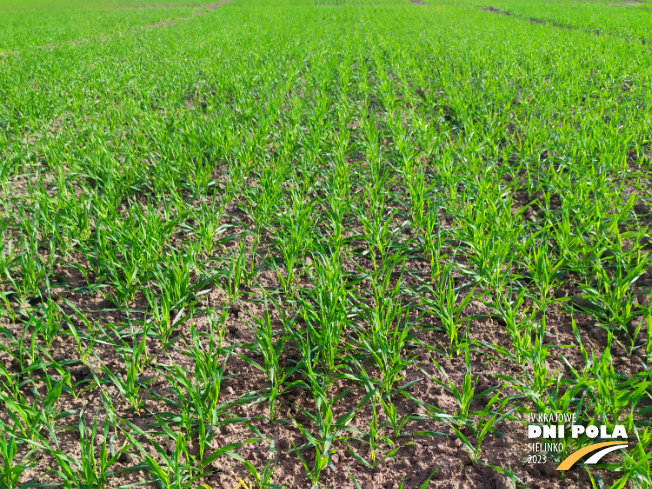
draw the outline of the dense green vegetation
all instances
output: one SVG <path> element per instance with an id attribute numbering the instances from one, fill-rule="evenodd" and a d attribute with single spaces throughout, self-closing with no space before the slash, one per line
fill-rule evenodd
<path id="1" fill-rule="evenodd" d="M 518 18 L 536 23 L 546 22 L 562 28 L 581 30 L 586 33 L 611 36 L 644 43 L 651 43 L 650 28 L 652 24 L 652 7 L 649 3 L 637 0 L 614 2 L 607 0 L 603 0 L 587 2 L 522 2 L 499 0 L 495 2 L 486 2 L 482 4 Z"/>
<path id="2" fill-rule="evenodd" d="M 650 487 L 651 400 L 650 347 L 652 273 L 651 118 L 648 4 L 615 6 L 605 2 L 463 2 L 244 0 L 195 9 L 197 2 L 110 1 L 20 5 L 1 1 L 0 9 L 0 177 L 1 181 L 0 486 L 125 487 L 139 482 L 159 487 L 449 487 L 454 478 L 464 487 L 483 487 L 486 480 L 518 487 Z M 609 455 L 600 465 L 553 471 L 561 459 L 595 439 L 567 437 L 563 452 L 549 452 L 543 468 L 525 464 L 528 413 L 574 412 L 587 424 L 626 425 L 629 450 Z"/>

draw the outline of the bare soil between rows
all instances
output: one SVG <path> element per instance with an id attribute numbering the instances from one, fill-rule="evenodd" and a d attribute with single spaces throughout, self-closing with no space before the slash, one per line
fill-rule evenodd
<path id="1" fill-rule="evenodd" d="M 503 489 L 511 487 L 507 478 L 485 464 L 509 468 L 531 489 L 582 489 L 591 486 L 586 472 L 580 466 L 571 470 L 560 480 L 555 463 L 531 464 L 522 461 L 528 455 L 527 432 L 523 423 L 506 420 L 496 427 L 504 436 L 490 435 L 484 440 L 480 463 L 473 463 L 458 438 L 442 423 L 424 421 L 409 424 L 405 430 L 414 433 L 429 431 L 442 432 L 445 436 L 410 436 L 394 458 L 386 460 L 374 471 L 362 466 L 342 444 L 336 445 L 337 452 L 332 465 L 325 470 L 321 481 L 328 487 L 354 489 L 351 475 L 366 489 L 396 489 L 400 487 L 417 489 L 437 469 L 428 487 L 444 489 Z M 314 411 L 314 399 L 302 388 L 283 392 L 278 419 L 270 421 L 265 403 L 236 407 L 234 415 L 247 419 L 269 440 L 274 440 L 278 453 L 273 482 L 289 488 L 309 488 L 300 459 L 291 451 L 293 443 L 298 446 L 306 441 L 293 424 L 293 420 L 306 426 L 312 424 L 302 410 Z M 227 322 L 227 344 L 236 346 L 235 355 L 227 362 L 226 373 L 231 377 L 223 381 L 221 399 L 227 402 L 267 388 L 266 376 L 237 355 L 248 356 L 258 362 L 262 361 L 240 346 L 255 341 L 249 322 L 251 317 L 260 317 L 264 309 L 256 293 L 232 307 Z M 417 348 L 413 353 L 415 361 L 405 372 L 405 382 L 416 381 L 408 392 L 423 402 L 436 406 L 451 414 L 456 411 L 455 399 L 430 379 L 444 380 L 433 364 L 433 360 L 440 364 L 454 383 L 461 385 L 465 370 L 463 357 L 449 359 L 431 350 Z M 149 355 L 157 355 L 158 369 L 148 368 L 142 378 L 151 380 L 149 387 L 151 393 L 142 412 L 132 413 L 114 387 L 109 387 L 118 416 L 144 429 L 155 424 L 158 413 L 174 411 L 154 393 L 164 395 L 170 384 L 161 374 L 161 369 L 175 365 L 193 370 L 193 362 L 176 347 L 166 349 L 155 339 L 148 343 Z M 470 322 L 469 337 L 476 341 L 511 348 L 510 339 L 501 323 L 491 316 L 483 303 L 474 300 L 464 313 L 478 317 Z M 503 357 L 499 359 L 475 352 L 472 356 L 473 371 L 480 374 L 478 391 L 502 384 L 496 375 L 511 375 L 521 372 L 520 367 Z M 64 394 L 59 402 L 60 410 L 84 411 L 87 423 L 104 419 L 103 405 L 97 388 L 91 388 L 78 398 Z M 241 465 L 223 457 L 208 467 L 213 473 L 201 480 L 210 488 L 237 488 L 238 477 L 246 477 Z M 551 333 L 550 344 L 559 346 L 575 344 L 570 316 L 559 306 L 547 315 L 547 328 Z M 81 310 L 98 312 L 94 315 L 104 322 L 120 321 L 119 313 L 107 311 L 109 304 L 102 298 L 72 291 L 66 298 Z M 584 347 L 599 354 L 607 345 L 606 334 L 586 316 L 575 313 Z M 252 433 L 243 422 L 220 426 L 216 445 L 222 446 L 252 438 Z M 270 454 L 267 441 L 244 446 L 237 452 L 261 470 Z M 613 349 L 615 371 L 625 375 L 642 371 L 641 356 L 627 358 L 623 352 Z M 93 349 L 100 362 L 117 374 L 124 366 L 122 359 L 112 347 L 100 346 Z M 54 360 L 77 359 L 71 336 L 59 336 L 50 352 Z M 90 369 L 81 369 L 79 363 L 68 366 L 80 387 L 93 385 L 91 370 L 100 377 L 99 364 L 92 364 Z M 63 430 L 59 440 L 63 451 L 72 457 L 79 457 L 79 438 L 74 430 Z M 151 480 L 146 470 L 125 471 L 116 478 L 112 487 Z M 445 345 L 448 339 L 444 333 L 432 330 L 419 333 L 420 340 L 430 346 Z M 363 394 L 355 391 L 336 405 L 338 415 L 353 409 Z M 364 408 L 354 420 L 351 427 L 364 430 L 372 419 L 371 408 Z M 420 414 L 419 409 L 407 399 L 396 399 L 399 415 Z M 58 479 L 27 470 L 23 481 L 56 484 Z M 280 285 L 271 270 L 263 270 L 259 277 L 259 285 L 267 287 Z M 132 454 L 123 456 L 116 468 L 121 471 L 141 464 L 140 460 Z M 546 363 L 549 369 L 568 373 L 568 368 L 560 358 L 552 355 Z M 581 365 L 582 358 L 577 348 L 562 350 L 570 365 Z M 216 287 L 207 298 L 212 305 L 226 304 L 226 295 Z M 331 387 L 334 395 L 355 387 L 349 380 L 339 380 Z M 353 442 L 352 446 L 359 455 L 370 460 L 369 445 Z M 206 318 L 198 317 L 192 321 L 201 331 L 208 332 Z M 185 327 L 178 332 L 177 344 L 191 340 Z M 24 326 L 19 324 L 4 324 L 13 334 L 20 335 Z M 483 410 L 486 399 L 480 398 L 473 401 L 472 410 Z M 607 471 L 598 471 L 607 485 L 614 480 L 613 474 Z M 575 293 L 572 286 L 566 286 L 555 294 L 560 297 Z M 39 470 L 56 464 L 46 453 Z M 649 270 L 641 286 L 652 286 L 652 274 Z M 17 370 L 6 357 L 0 359 L 11 372 Z M 414 261 L 410 268 L 425 270 L 427 264 Z M 64 422 L 73 426 L 77 423 L 73 415 Z M 71 275 L 67 278 L 72 286 L 79 278 Z M 272 310 L 272 320 L 277 323 L 280 315 Z M 304 453 L 308 463 L 312 462 L 310 451 Z M 605 460 L 615 461 L 617 456 L 613 454 Z M 142 487 L 158 487 L 151 483 Z M 143 304 L 134 304 L 136 310 Z"/>
<path id="2" fill-rule="evenodd" d="M 198 5 L 149 5 L 127 6 L 114 6 L 104 8 L 107 10 L 121 10 L 144 9 L 216 9 L 220 7 L 233 1 L 234 0 L 224 0 L 222 1 L 208 4 Z"/>

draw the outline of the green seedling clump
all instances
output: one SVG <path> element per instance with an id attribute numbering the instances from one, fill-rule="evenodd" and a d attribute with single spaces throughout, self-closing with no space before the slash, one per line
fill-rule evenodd
<path id="1" fill-rule="evenodd" d="M 651 5 L 645 1 L 249 0 L 0 0 L 0 488 L 304 488 L 652 488 L 650 473 L 652 394 L 652 272 Z M 553 413 L 571 414 L 585 426 L 625 427 L 628 445 L 591 464 L 586 457 L 564 472 L 555 468 L 575 451 L 608 438 L 572 437 L 569 423 L 560 440 L 528 440 L 528 419 Z"/>

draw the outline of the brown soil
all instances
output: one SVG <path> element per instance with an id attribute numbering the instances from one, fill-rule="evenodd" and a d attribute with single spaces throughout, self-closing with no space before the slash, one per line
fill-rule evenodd
<path id="1" fill-rule="evenodd" d="M 555 22 L 532 17 L 521 17 L 517 15 L 491 7 L 478 7 L 482 10 L 501 15 L 510 16 L 520 20 L 529 20 L 531 23 L 550 26 L 561 29 L 570 30 L 577 30 L 584 31 L 585 33 L 597 36 L 605 35 L 632 42 L 639 42 L 643 45 L 646 45 L 646 39 L 639 39 L 625 36 L 616 32 L 604 32 L 598 29 L 587 27 L 573 27 Z M 647 2 L 637 2 L 639 3 L 606 4 L 607 7 L 615 6 L 627 8 Z"/>
<path id="2" fill-rule="evenodd" d="M 615 4 L 616 3 L 608 4 L 607 3 L 607 7 L 613 7 L 630 8 L 635 7 L 641 5 L 645 5 L 648 3 L 646 2 L 635 0 L 631 0 L 629 1 L 625 1 L 621 3 Z"/>
<path id="3" fill-rule="evenodd" d="M 504 436 L 490 435 L 485 439 L 480 463 L 473 463 L 457 438 L 441 423 L 422 421 L 407 425 L 411 432 L 438 431 L 446 436 L 409 435 L 393 460 L 387 459 L 373 472 L 355 460 L 342 444 L 336 444 L 337 457 L 333 457 L 333 466 L 325 470 L 322 482 L 329 488 L 355 489 L 350 473 L 364 489 L 396 489 L 405 479 L 404 488 L 419 488 L 436 467 L 437 471 L 428 487 L 442 489 L 513 489 L 509 480 L 485 464 L 511 469 L 530 488 L 577 489 L 591 487 L 583 469 L 570 470 L 562 480 L 551 463 L 536 465 L 523 462 L 528 442 L 524 425 L 516 420 L 502 422 L 498 427 Z M 306 441 L 292 424 L 293 420 L 312 427 L 301 409 L 312 410 L 315 402 L 305 390 L 296 389 L 283 393 L 278 418 L 270 421 L 265 404 L 241 405 L 232 409 L 234 416 L 245 418 L 267 439 L 274 442 L 278 451 L 273 483 L 291 488 L 309 488 L 299 457 L 291 451 L 293 442 L 298 445 Z M 90 388 L 79 398 L 64 393 L 57 405 L 60 411 L 75 410 L 75 416 L 64 418 L 62 424 L 74 426 L 82 409 L 87 423 L 105 419 L 100 387 L 94 385 L 93 374 L 100 378 L 103 364 L 116 373 L 125 366 L 123 360 L 111 345 L 99 345 L 92 349 L 97 358 L 83 369 L 71 337 L 62 335 L 55 340 L 49 352 L 54 360 L 74 360 L 66 365 L 80 389 Z M 230 309 L 226 324 L 226 344 L 237 347 L 226 368 L 229 378 L 222 383 L 221 401 L 226 402 L 247 396 L 268 386 L 265 375 L 242 358 L 261 361 L 241 346 L 255 341 L 247 321 L 263 312 L 260 292 L 251 292 Z M 193 364 L 182 351 L 182 343 L 191 341 L 186 327 L 174 333 L 177 339 L 170 348 L 153 339 L 147 345 L 149 355 L 155 358 L 151 367 L 145 368 L 142 379 L 151 381 L 145 407 L 141 412 L 132 413 L 113 386 L 105 387 L 115 405 L 118 416 L 144 429 L 156 423 L 155 414 L 177 411 L 162 400 L 171 385 L 161 373 L 174 364 L 192 370 Z M 404 382 L 416 382 L 409 390 L 409 394 L 450 414 L 456 410 L 455 399 L 432 380 L 444 380 L 432 361 L 440 364 L 454 383 L 460 385 L 465 373 L 464 358 L 445 358 L 431 348 L 447 342 L 447 335 L 433 330 L 423 330 L 418 334 L 423 346 L 414 349 L 415 363 L 406 369 Z M 103 325 L 118 324 L 127 319 L 112 308 L 112 304 L 100 295 L 90 295 L 84 292 L 85 279 L 78 269 L 62 263 L 57 272 L 65 286 L 54 292 Z M 469 322 L 469 339 L 511 349 L 511 342 L 500 319 L 494 318 L 483 302 L 473 301 L 464 314 L 477 318 Z M 479 385 L 489 388 L 501 385 L 498 375 L 515 375 L 522 368 L 504 357 L 493 358 L 485 352 L 475 352 L 471 359 L 474 371 L 481 373 Z M 211 488 L 239 488 L 237 477 L 246 477 L 241 464 L 222 457 L 209 467 L 212 473 L 199 482 Z M 577 345 L 569 313 L 557 303 L 546 318 L 551 345 Z M 607 345 L 606 335 L 586 315 L 574 313 L 585 349 L 598 355 Z M 221 426 L 215 443 L 218 447 L 252 438 L 252 432 L 243 422 Z M 238 453 L 261 470 L 268 458 L 269 446 L 265 441 L 244 446 Z M 38 472 L 27 470 L 20 483 L 36 480 L 42 484 L 59 484 L 60 480 L 43 472 L 57 464 L 49 455 L 44 454 Z M 629 375 L 644 369 L 639 356 L 629 358 L 614 350 L 614 368 L 618 373 Z M 79 437 L 72 428 L 57 433 L 61 447 L 70 456 L 79 458 Z M 146 470 L 124 471 L 109 487 L 140 483 L 151 479 Z M 215 286 L 206 297 L 207 305 L 218 309 L 227 307 L 227 297 Z M 338 415 L 353 409 L 363 394 L 354 391 L 335 406 Z M 278 279 L 270 269 L 262 269 L 256 284 L 263 287 L 279 287 Z M 135 452 L 123 457 L 115 468 L 121 470 L 137 467 L 143 459 Z M 421 414 L 417 406 L 406 398 L 397 400 L 398 415 Z M 234 205 L 225 218 L 231 220 L 237 231 L 245 231 L 245 218 Z M 365 429 L 373 416 L 368 406 L 353 421 L 352 428 Z M 572 280 L 554 292 L 557 298 L 572 297 L 580 293 Z M 560 354 L 547 359 L 548 370 L 569 371 Z M 583 365 L 577 348 L 560 350 L 571 365 Z M 191 320 L 200 331 L 208 333 L 208 318 L 200 315 Z M 366 461 L 370 459 L 369 446 L 353 443 L 353 447 Z M 196 7 L 122 7 L 127 8 L 217 8 L 231 0 Z M 426 272 L 429 265 L 416 259 L 410 261 L 409 269 Z M 331 386 L 335 393 L 356 385 L 344 379 Z M 19 337 L 25 326 L 5 323 L 3 327 Z M 6 354 L 0 354 L 0 360 L 10 372 L 18 372 Z M 143 310 L 146 305 L 142 297 L 135 297 L 131 310 Z M 608 486 L 613 482 L 613 473 L 603 471 L 599 473 Z M 641 288 L 652 286 L 652 269 L 641 282 Z M 471 410 L 482 410 L 487 401 L 474 400 Z M 486 6 L 487 11 L 508 16 L 512 14 Z M 272 321 L 279 322 L 279 311 L 272 311 Z M 151 483 L 140 486 L 148 489 L 158 487 Z M 75 258 L 84 269 L 83 257 Z M 364 231 L 358 226 L 352 229 L 359 234 Z M 437 320 L 429 317 L 432 326 L 437 326 Z M 530 212 L 528 217 L 537 220 L 536 213 Z M 414 4 L 425 5 L 421 0 L 411 0 Z M 35 386 L 44 393 L 44 383 Z M 6 415 L 0 409 L 0 420 Z"/>
<path id="4" fill-rule="evenodd" d="M 356 461 L 342 444 L 337 444 L 333 467 L 325 469 L 321 482 L 332 488 L 355 489 L 350 473 L 364 489 L 397 489 L 405 477 L 405 488 L 419 488 L 436 467 L 437 471 L 428 488 L 489 489 L 512 487 L 506 478 L 484 464 L 511 468 L 529 488 L 578 489 L 588 487 L 590 483 L 582 469 L 571 470 L 561 480 L 552 463 L 533 465 L 521 461 L 528 454 L 526 429 L 520 421 L 503 421 L 498 427 L 504 436 L 489 435 L 483 443 L 482 463 L 472 463 L 460 442 L 443 423 L 422 421 L 409 425 L 409 432 L 438 431 L 447 436 L 409 436 L 393 461 L 389 458 L 373 472 Z M 267 439 L 274 442 L 279 452 L 273 482 L 291 488 L 309 488 L 299 457 L 290 452 L 293 443 L 299 445 L 306 441 L 291 423 L 293 419 L 307 426 L 312 424 L 300 410 L 313 410 L 314 402 L 307 391 L 296 389 L 283 393 L 277 420 L 269 420 L 266 403 L 238 406 L 232 410 L 235 416 L 246 418 Z M 263 312 L 260 293 L 251 292 L 232 308 L 226 324 L 226 343 L 237 347 L 225 370 L 232 377 L 222 382 L 221 401 L 227 402 L 266 388 L 266 376 L 237 355 L 261 361 L 241 346 L 255 341 L 247 322 Z M 157 339 L 148 342 L 149 355 L 156 358 L 152 367 L 146 368 L 142 378 L 152 380 L 144 411 L 132 414 L 113 386 L 104 387 L 113 399 L 118 416 L 144 429 L 156 422 L 155 414 L 177 411 L 161 400 L 170 386 L 162 373 L 173 364 L 192 370 L 193 364 L 181 350 L 182 342 L 191 342 L 185 327 L 172 346 L 165 349 Z M 460 386 L 465 370 L 463 358 L 447 359 L 431 349 L 419 347 L 413 353 L 417 361 L 406 369 L 404 382 L 416 381 L 409 394 L 452 415 L 456 409 L 455 399 L 430 379 L 444 379 L 433 364 L 433 359 L 443 367 L 452 381 Z M 78 399 L 64 393 L 58 404 L 60 411 L 75 410 L 77 414 L 61 421 L 73 427 L 82 409 L 87 423 L 105 418 L 99 387 L 94 386 L 93 373 L 100 379 L 102 364 L 117 373 L 125 364 L 112 346 L 100 345 L 93 350 L 97 357 L 85 371 L 77 361 L 68 365 L 78 386 L 91 388 Z M 84 279 L 78 270 L 63 265 L 57 272 L 66 287 L 58 295 L 103 324 L 118 324 L 124 319 L 105 298 L 76 291 L 84 286 Z M 511 343 L 504 327 L 480 301 L 473 301 L 464 314 L 478 318 L 470 322 L 469 335 L 473 341 L 510 347 Z M 492 358 L 484 353 L 472 354 L 473 371 L 481 374 L 479 384 L 483 390 L 502 384 L 496 375 L 512 375 L 522 371 L 518 365 L 503 357 Z M 234 488 L 238 486 L 237 478 L 246 476 L 240 463 L 222 457 L 209 468 L 215 471 L 200 481 L 212 488 Z M 569 314 L 558 304 L 549 311 L 547 324 L 551 345 L 576 345 Z M 588 316 L 574 313 L 586 351 L 599 353 L 605 348 L 607 339 L 602 329 L 595 327 Z M 220 427 L 216 445 L 220 446 L 252 438 L 252 432 L 241 422 Z M 238 453 L 261 470 L 269 453 L 268 441 L 243 446 Z M 49 353 L 57 361 L 78 358 L 70 335 L 56 339 Z M 630 359 L 614 350 L 616 372 L 627 375 L 642 371 L 641 358 L 636 355 Z M 79 457 L 79 440 L 74 430 L 62 430 L 58 441 L 69 456 Z M 150 480 L 147 470 L 125 471 L 113 481 L 112 487 Z M 435 347 L 448 341 L 445 333 L 424 330 L 418 335 L 423 345 Z M 355 407 L 363 393 L 353 392 L 336 405 L 337 416 Z M 259 287 L 279 287 L 278 279 L 270 269 L 263 269 L 257 279 Z M 226 308 L 227 297 L 216 286 L 207 297 L 207 305 Z M 39 483 L 59 483 L 54 476 L 27 470 L 21 483 L 37 478 Z M 420 414 L 418 407 L 407 399 L 399 399 L 396 404 L 400 415 Z M 352 428 L 364 429 L 373 415 L 367 406 L 353 421 Z M 121 459 L 116 468 L 125 469 L 139 465 L 141 458 L 136 452 Z M 550 371 L 568 371 L 560 356 L 551 355 L 546 363 Z M 554 295 L 560 298 L 575 296 L 579 292 L 572 282 L 559 288 Z M 571 365 L 582 365 L 582 358 L 577 349 L 566 349 L 562 353 Z M 356 386 L 351 381 L 339 380 L 331 387 L 335 393 Z M 239 228 L 246 224 L 234 206 L 228 218 Z M 364 459 L 371 459 L 368 446 L 353 442 L 352 446 Z M 192 321 L 203 332 L 208 332 L 208 318 L 199 316 Z M 428 264 L 415 259 L 408 266 L 413 270 L 428 271 Z M 24 325 L 3 324 L 15 336 L 21 335 Z M 56 463 L 44 454 L 39 471 Z M 642 280 L 641 287 L 652 286 L 652 270 Z M 482 410 L 485 402 L 481 398 L 473 401 L 472 410 Z M 5 354 L 0 359 L 12 373 L 16 370 Z M 137 297 L 130 309 L 143 310 L 144 302 Z M 612 473 L 599 471 L 606 484 L 612 484 Z M 272 311 L 272 321 L 279 322 L 278 311 Z M 37 383 L 37 388 L 44 392 L 45 386 Z M 147 489 L 157 486 L 145 483 Z"/>
<path id="5" fill-rule="evenodd" d="M 124 9 L 216 9 L 234 0 L 224 0 L 222 1 L 208 4 L 200 5 L 152 5 L 126 6 L 118 6 L 106 7 L 107 10 Z"/>
<path id="6" fill-rule="evenodd" d="M 504 11 L 491 7 L 482 7 L 479 9 L 491 12 L 497 14 L 501 14 L 506 16 L 510 16 L 513 15 L 509 12 Z"/>

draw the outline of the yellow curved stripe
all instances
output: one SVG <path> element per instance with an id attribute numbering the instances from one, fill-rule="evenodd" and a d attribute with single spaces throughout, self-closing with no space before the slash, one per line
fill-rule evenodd
<path id="1" fill-rule="evenodd" d="M 622 444 L 626 444 L 626 441 L 614 441 L 612 442 L 606 442 L 594 444 L 585 447 L 575 452 L 564 460 L 557 468 L 556 470 L 567 470 L 571 468 L 577 461 L 585 455 L 601 448 L 613 445 Z"/>

